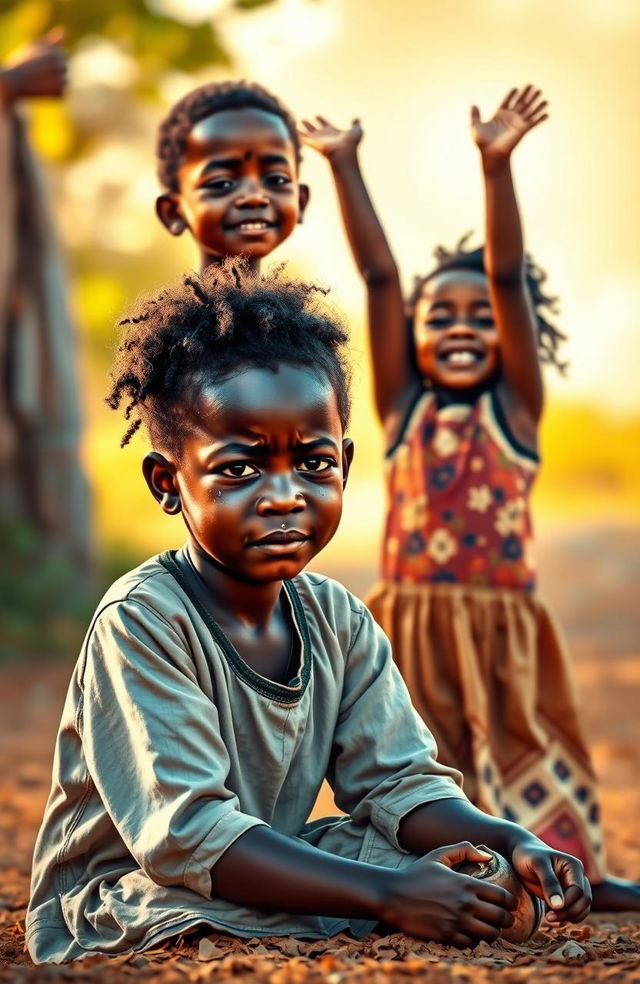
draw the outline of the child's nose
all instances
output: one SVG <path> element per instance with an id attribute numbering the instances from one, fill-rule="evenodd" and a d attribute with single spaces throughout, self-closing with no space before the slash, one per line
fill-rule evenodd
<path id="1" fill-rule="evenodd" d="M 470 319 L 462 317 L 456 317 L 453 323 L 448 330 L 447 334 L 450 336 L 465 337 L 475 336 L 475 332 L 472 326 Z"/>
<path id="2" fill-rule="evenodd" d="M 252 179 L 243 183 L 238 190 L 236 201 L 237 207 L 256 207 L 267 206 L 270 200 L 268 195 L 263 186 L 258 182 Z"/>
<path id="3" fill-rule="evenodd" d="M 303 511 L 306 505 L 304 496 L 297 483 L 288 476 L 282 475 L 274 478 L 269 484 L 268 488 L 264 489 L 257 505 L 258 514 L 266 516 L 277 514 L 284 514 Z"/>

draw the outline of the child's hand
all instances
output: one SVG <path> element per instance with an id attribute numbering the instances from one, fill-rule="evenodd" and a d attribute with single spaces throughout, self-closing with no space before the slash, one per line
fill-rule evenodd
<path id="1" fill-rule="evenodd" d="M 34 97 L 57 97 L 63 94 L 66 83 L 66 75 L 67 67 L 65 54 L 60 45 L 63 39 L 63 31 L 57 27 L 42 39 L 21 50 L 8 61 L 0 74 L 0 78 L 9 100 Z"/>
<path id="2" fill-rule="evenodd" d="M 391 893 L 383 912 L 384 921 L 411 935 L 463 947 L 472 946 L 480 940 L 495 941 L 503 928 L 513 924 L 512 912 L 517 906 L 516 900 L 505 888 L 450 870 L 454 866 L 464 861 L 483 862 L 491 856 L 465 842 L 454 845 L 432 851 L 410 866 L 398 872 L 394 872 Z"/>
<path id="3" fill-rule="evenodd" d="M 362 127 L 358 119 L 353 120 L 349 130 L 341 130 L 337 128 L 322 116 L 316 116 L 316 123 L 306 120 L 302 120 L 302 126 L 298 127 L 298 133 L 302 142 L 306 145 L 311 147 L 329 159 L 337 152 L 347 152 L 354 153 L 363 135 Z"/>
<path id="4" fill-rule="evenodd" d="M 580 861 L 574 857 L 555 850 L 540 842 L 535 841 L 531 843 L 525 842 L 515 847 L 512 854 L 511 862 L 521 880 L 529 892 L 543 898 L 550 910 L 547 914 L 547 919 L 552 923 L 581 921 L 589 912 L 591 904 L 591 889 Z"/>
<path id="5" fill-rule="evenodd" d="M 547 100 L 540 100 L 541 92 L 528 84 L 521 92 L 513 88 L 504 100 L 492 119 L 486 122 L 481 122 L 479 109 L 474 105 L 471 110 L 471 126 L 473 138 L 484 159 L 504 160 L 508 158 L 515 147 L 526 133 L 538 124 L 548 118 L 548 114 L 544 111 L 547 106 Z"/>

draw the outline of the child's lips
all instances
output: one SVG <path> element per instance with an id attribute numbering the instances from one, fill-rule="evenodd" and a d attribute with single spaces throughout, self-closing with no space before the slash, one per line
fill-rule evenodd
<path id="1" fill-rule="evenodd" d="M 310 539 L 309 535 L 297 530 L 276 530 L 264 536 L 249 542 L 248 546 L 258 548 L 269 553 L 278 554 L 285 554 L 295 552 L 303 547 L 306 542 Z"/>
<path id="2" fill-rule="evenodd" d="M 451 348 L 437 354 L 439 361 L 445 363 L 448 368 L 458 368 L 465 369 L 475 367 L 485 358 L 485 353 L 473 348 Z"/>
<path id="3" fill-rule="evenodd" d="M 261 235 L 275 227 L 275 223 L 265 219 L 245 219 L 228 227 L 230 230 L 241 235 L 248 236 L 257 236 Z"/>

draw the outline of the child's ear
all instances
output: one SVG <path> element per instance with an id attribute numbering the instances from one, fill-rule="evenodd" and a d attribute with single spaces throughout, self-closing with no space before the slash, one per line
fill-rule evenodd
<path id="1" fill-rule="evenodd" d="M 187 228 L 187 224 L 180 211 L 180 205 L 175 195 L 170 193 L 166 193 L 159 196 L 156 201 L 156 212 L 161 222 L 173 236 L 178 236 Z"/>
<path id="2" fill-rule="evenodd" d="M 306 184 L 302 183 L 298 185 L 299 213 L 298 223 L 302 223 L 305 210 L 306 210 L 310 197 L 310 187 Z"/>
<path id="3" fill-rule="evenodd" d="M 181 510 L 181 502 L 175 479 L 175 466 L 166 457 L 157 451 L 147 452 L 143 460 L 142 467 L 144 477 L 154 499 L 158 502 L 165 513 L 172 515 L 178 514 Z"/>
<path id="4" fill-rule="evenodd" d="M 355 447 L 352 439 L 347 438 L 342 441 L 342 455 L 343 477 L 343 489 L 345 488 L 353 459 Z"/>

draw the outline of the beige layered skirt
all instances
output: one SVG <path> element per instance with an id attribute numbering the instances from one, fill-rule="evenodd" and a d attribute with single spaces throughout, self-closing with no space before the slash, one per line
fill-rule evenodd
<path id="1" fill-rule="evenodd" d="M 367 599 L 368 606 L 392 642 L 394 657 L 417 709 L 437 739 L 440 760 L 463 771 L 466 795 L 479 807 L 492 815 L 509 819 L 527 827 L 552 846 L 580 857 L 590 878 L 597 883 L 604 876 L 605 864 L 595 774 L 577 715 L 577 697 L 566 647 L 551 613 L 538 598 L 512 589 L 467 587 L 463 585 L 378 582 Z"/>

